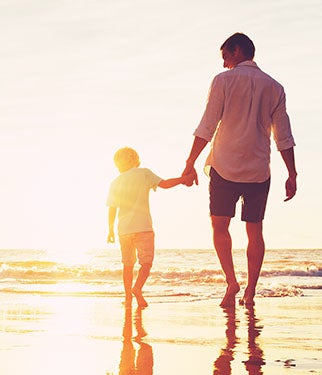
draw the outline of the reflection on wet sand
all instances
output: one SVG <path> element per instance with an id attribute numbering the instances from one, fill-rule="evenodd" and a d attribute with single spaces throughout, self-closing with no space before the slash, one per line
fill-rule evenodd
<path id="1" fill-rule="evenodd" d="M 213 375 L 231 375 L 232 371 L 231 364 L 234 359 L 235 348 L 240 341 L 236 334 L 236 330 L 238 327 L 239 321 L 236 317 L 236 311 L 235 307 L 232 307 L 223 309 L 226 319 L 226 344 L 225 348 L 221 349 L 220 354 L 214 363 L 214 368 Z M 256 340 L 263 328 L 263 326 L 258 324 L 260 319 L 256 319 L 254 307 L 249 307 L 245 309 L 248 328 L 248 360 L 244 361 L 245 367 L 249 375 L 263 375 L 262 367 L 265 363 L 264 359 L 263 352 Z"/>
<path id="2" fill-rule="evenodd" d="M 262 375 L 263 373 L 261 367 L 265 364 L 263 352 L 259 345 L 256 341 L 257 338 L 260 334 L 264 326 L 258 324 L 260 320 L 256 318 L 255 314 L 254 307 L 250 307 L 246 309 L 246 315 L 248 323 L 248 351 L 249 359 L 243 362 L 245 365 L 246 369 L 250 375 Z"/>
<path id="3" fill-rule="evenodd" d="M 214 368 L 213 375 L 226 375 L 231 374 L 231 363 L 234 358 L 234 349 L 239 340 L 236 335 L 236 329 L 239 322 L 236 318 L 236 311 L 235 307 L 223 308 L 226 319 L 226 327 L 227 325 L 226 334 L 226 344 L 225 348 L 221 349 L 219 356 L 214 363 Z"/>
<path id="4" fill-rule="evenodd" d="M 153 352 L 151 346 L 143 341 L 142 340 L 147 334 L 142 325 L 142 308 L 137 308 L 134 315 L 134 322 L 133 320 L 132 309 L 125 309 L 125 314 L 123 330 L 123 345 L 121 353 L 121 357 L 119 367 L 119 375 L 153 375 Z M 133 338 L 133 323 L 136 330 L 137 335 Z M 139 346 L 137 350 L 133 342 L 133 341 Z"/>

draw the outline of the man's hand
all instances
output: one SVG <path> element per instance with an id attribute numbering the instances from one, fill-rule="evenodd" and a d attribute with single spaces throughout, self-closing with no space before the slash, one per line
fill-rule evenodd
<path id="1" fill-rule="evenodd" d="M 107 243 L 115 243 L 115 236 L 113 231 L 110 231 L 108 234 L 107 239 Z"/>
<path id="2" fill-rule="evenodd" d="M 183 181 L 182 183 L 187 186 L 189 187 L 192 186 L 195 179 L 195 175 L 192 173 L 188 174 L 185 174 L 181 176 L 181 177 Z"/>
<path id="3" fill-rule="evenodd" d="M 187 162 L 186 167 L 183 172 L 182 175 L 183 176 L 189 175 L 191 181 L 186 181 L 189 182 L 184 185 L 188 186 L 192 186 L 195 181 L 196 186 L 197 184 L 198 186 L 198 176 L 193 164 L 191 164 Z"/>
<path id="4" fill-rule="evenodd" d="M 283 201 L 287 201 L 293 198 L 296 193 L 297 188 L 296 179 L 297 175 L 295 166 L 294 151 L 294 147 L 291 147 L 288 149 L 280 151 L 284 162 L 287 168 L 289 177 L 288 178 L 285 184 L 286 196 L 285 200 Z"/>
<path id="5" fill-rule="evenodd" d="M 286 196 L 286 197 L 284 200 L 285 202 L 288 201 L 294 197 L 296 193 L 297 189 L 296 177 L 297 177 L 295 173 L 294 175 L 290 175 L 285 184 Z"/>
<path id="6" fill-rule="evenodd" d="M 205 147 L 208 143 L 209 142 L 205 139 L 195 136 L 193 144 L 190 153 L 186 162 L 186 166 L 182 174 L 182 176 L 186 175 L 193 174 L 194 177 L 193 182 L 186 186 L 191 186 L 194 181 L 197 186 L 198 184 L 198 176 L 196 171 L 194 167 L 194 164 L 201 152 Z"/>

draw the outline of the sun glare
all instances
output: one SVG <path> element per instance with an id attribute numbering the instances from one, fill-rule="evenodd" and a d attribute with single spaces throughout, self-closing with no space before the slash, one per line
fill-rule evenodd
<path id="1" fill-rule="evenodd" d="M 69 247 L 68 249 L 64 249 L 62 248 L 58 250 L 56 249 L 50 250 L 46 252 L 49 260 L 66 265 L 72 266 L 73 265 L 79 265 L 88 264 L 90 261 L 92 257 L 88 252 L 88 251 L 84 249 L 80 249 L 77 247 Z"/>

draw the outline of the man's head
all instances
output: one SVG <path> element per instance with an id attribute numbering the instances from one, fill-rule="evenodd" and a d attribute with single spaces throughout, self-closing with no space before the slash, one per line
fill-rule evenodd
<path id="1" fill-rule="evenodd" d="M 223 44 L 220 49 L 222 51 L 222 55 L 224 62 L 224 67 L 231 69 L 240 63 L 247 60 L 253 60 L 255 52 L 255 47 L 253 43 L 249 37 L 242 33 L 235 33 L 226 40 Z"/>
<path id="2" fill-rule="evenodd" d="M 114 158 L 114 163 L 121 173 L 126 171 L 132 168 L 137 167 L 140 165 L 139 155 L 137 153 L 134 149 L 127 147 L 125 147 L 120 149 L 115 153 Z"/>

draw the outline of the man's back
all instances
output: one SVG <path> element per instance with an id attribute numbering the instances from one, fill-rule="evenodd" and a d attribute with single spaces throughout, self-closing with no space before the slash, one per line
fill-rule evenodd
<path id="1" fill-rule="evenodd" d="M 217 127 L 212 150 L 207 163 L 215 168 L 220 175 L 227 180 L 239 182 L 262 182 L 268 179 L 270 175 L 269 165 L 270 161 L 270 137 L 272 129 L 277 139 L 281 138 L 280 134 L 290 136 L 288 132 L 290 126 L 285 107 L 285 94 L 282 86 L 268 75 L 260 70 L 253 61 L 244 61 L 236 66 L 235 68 L 217 75 L 212 83 L 207 108 L 195 135 L 203 136 L 202 128 L 209 128 L 209 123 L 213 122 L 212 126 Z"/>

